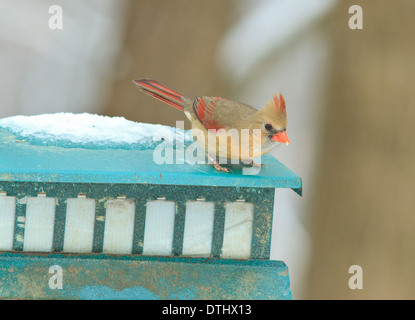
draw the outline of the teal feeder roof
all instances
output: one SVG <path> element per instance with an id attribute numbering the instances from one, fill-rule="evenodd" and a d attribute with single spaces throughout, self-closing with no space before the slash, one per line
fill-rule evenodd
<path id="1" fill-rule="evenodd" d="M 58 145 L 46 146 L 27 141 L 8 130 L 0 127 L 0 180 L 7 181 L 67 182 L 110 183 L 141 183 L 175 185 L 196 185 L 271 188 L 290 188 L 301 195 L 302 182 L 300 177 L 269 154 L 262 157 L 262 163 L 266 164 L 257 175 L 243 175 L 241 167 L 232 167 L 233 173 L 217 172 L 211 165 L 203 164 L 165 164 L 161 165 L 154 163 L 152 149 L 129 150 L 116 148 L 100 149 L 82 146 L 78 147 L 73 146 L 67 147 Z"/>

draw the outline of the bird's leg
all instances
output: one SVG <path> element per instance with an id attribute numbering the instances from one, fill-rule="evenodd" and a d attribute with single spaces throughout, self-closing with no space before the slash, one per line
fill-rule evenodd
<path id="1" fill-rule="evenodd" d="M 266 165 L 261 163 L 261 164 L 256 163 L 254 160 L 242 160 L 242 163 L 247 166 L 251 167 L 254 166 L 256 168 L 266 167 Z"/>
<path id="2" fill-rule="evenodd" d="M 230 169 L 225 167 L 222 167 L 219 163 L 214 157 L 209 154 L 208 153 L 208 158 L 211 162 L 213 166 L 217 171 L 222 172 L 220 171 L 227 172 L 234 172 Z"/>

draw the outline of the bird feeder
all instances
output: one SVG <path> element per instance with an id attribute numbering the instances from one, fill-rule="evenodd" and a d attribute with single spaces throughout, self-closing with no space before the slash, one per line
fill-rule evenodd
<path id="1" fill-rule="evenodd" d="M 208 164 L 155 164 L 152 149 L 93 148 L 86 146 L 65 146 L 25 140 L 17 134 L 0 126 L 0 298 L 33 299 L 291 299 L 288 270 L 284 262 L 270 260 L 271 231 L 273 217 L 275 189 L 290 188 L 301 194 L 301 179 L 290 170 L 270 155 L 262 157 L 266 166 L 256 175 L 243 175 L 239 167 L 232 173 L 218 172 Z"/>

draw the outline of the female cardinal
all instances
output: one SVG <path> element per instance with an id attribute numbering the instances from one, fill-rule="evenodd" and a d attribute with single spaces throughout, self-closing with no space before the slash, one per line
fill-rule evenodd
<path id="1" fill-rule="evenodd" d="M 279 143 L 290 143 L 286 132 L 287 122 L 285 102 L 281 92 L 278 97 L 275 93 L 272 99 L 267 102 L 263 108 L 259 110 L 247 104 L 226 99 L 221 97 L 197 96 L 193 99 L 184 96 L 168 88 L 153 80 L 147 79 L 132 80 L 142 91 L 184 112 L 192 125 L 192 132 L 200 146 L 204 149 L 216 170 L 220 171 L 229 172 L 228 168 L 220 166 L 218 159 L 224 159 L 240 161 L 251 166 L 256 164 L 252 160 L 268 152 Z"/>

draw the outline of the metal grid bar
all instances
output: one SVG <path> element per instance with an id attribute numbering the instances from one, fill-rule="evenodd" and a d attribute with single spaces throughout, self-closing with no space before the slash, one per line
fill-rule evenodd
<path id="1" fill-rule="evenodd" d="M 186 201 L 194 201 L 201 198 L 215 203 L 213 236 L 211 257 L 220 258 L 223 241 L 226 203 L 243 199 L 246 203 L 254 203 L 254 213 L 251 252 L 251 259 L 269 259 L 274 197 L 274 188 L 249 188 L 202 186 L 184 186 L 137 184 L 98 184 L 74 183 L 4 182 L 0 182 L 0 190 L 7 192 L 7 196 L 16 196 L 16 218 L 13 251 L 23 251 L 24 225 L 26 214 L 26 197 L 37 197 L 39 192 L 46 193 L 47 197 L 52 197 L 56 199 L 56 209 L 53 242 L 53 252 L 62 252 L 63 248 L 66 212 L 66 199 L 71 198 L 77 198 L 80 193 L 85 194 L 87 198 L 96 199 L 93 247 L 92 253 L 102 253 L 103 245 L 106 209 L 105 204 L 108 199 L 115 199 L 120 196 L 136 200 L 132 254 L 142 254 L 143 250 L 146 205 L 147 201 L 163 197 L 167 200 L 176 202 L 176 207 L 172 254 L 176 256 L 182 256 Z"/>

